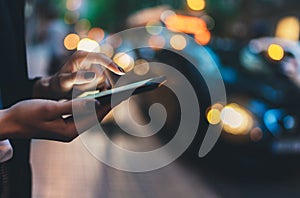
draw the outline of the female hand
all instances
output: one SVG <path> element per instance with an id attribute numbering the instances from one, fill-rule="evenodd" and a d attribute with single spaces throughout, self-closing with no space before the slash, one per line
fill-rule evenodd
<path id="1" fill-rule="evenodd" d="M 34 138 L 54 140 L 68 142 L 72 140 L 82 132 L 93 126 L 99 121 L 101 121 L 110 110 L 111 109 L 109 105 L 101 105 L 96 100 L 90 99 L 77 99 L 72 101 L 62 102 L 58 102 L 50 100 L 34 99 L 20 102 L 16 104 L 8 109 L 2 110 L 0 112 L 0 139 L 15 138 Z M 76 120 L 76 124 L 72 116 L 65 119 L 62 116 L 71 114 L 76 107 L 76 112 L 80 112 L 80 118 Z M 94 115 L 96 111 L 97 116 Z"/>
<path id="2" fill-rule="evenodd" d="M 72 98 L 72 92 L 74 88 L 79 91 L 83 91 L 97 88 L 101 90 L 102 89 L 107 89 L 110 85 L 105 75 L 103 67 L 118 75 L 124 75 L 125 73 L 123 69 L 116 64 L 109 58 L 105 55 L 100 53 L 89 52 L 81 51 L 76 51 L 66 63 L 55 75 L 38 80 L 34 85 L 33 94 L 35 98 L 60 99 L 68 99 Z"/>

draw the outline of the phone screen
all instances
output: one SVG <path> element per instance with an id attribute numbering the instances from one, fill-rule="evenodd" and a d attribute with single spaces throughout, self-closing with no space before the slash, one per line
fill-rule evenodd
<path id="1" fill-rule="evenodd" d="M 159 87 L 166 82 L 166 77 L 164 76 L 159 76 L 161 77 L 157 77 L 151 78 L 133 83 L 126 85 L 118 87 L 113 88 L 111 89 L 96 93 L 87 92 L 78 97 L 83 98 L 85 98 L 90 99 L 95 98 L 103 102 L 107 102 L 107 100 L 111 98 L 112 95 L 115 95 L 117 97 L 124 97 L 123 99 L 130 97 L 130 95 L 133 95 L 141 93 L 148 91 L 154 90 L 154 89 Z"/>

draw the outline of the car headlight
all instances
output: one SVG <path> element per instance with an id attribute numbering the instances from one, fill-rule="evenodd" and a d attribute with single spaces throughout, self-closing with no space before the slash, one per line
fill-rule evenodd
<path id="1" fill-rule="evenodd" d="M 233 103 L 232 103 L 223 107 L 222 105 L 218 104 L 213 105 L 207 113 L 207 119 L 210 124 L 222 124 L 223 128 L 224 131 L 231 134 L 236 135 L 245 135 L 249 133 L 253 127 L 254 126 L 254 122 L 253 115 L 247 110 L 243 107 L 237 104 Z"/>

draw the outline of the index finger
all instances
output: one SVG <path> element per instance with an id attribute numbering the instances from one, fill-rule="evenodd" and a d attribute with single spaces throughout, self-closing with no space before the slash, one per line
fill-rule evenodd
<path id="1" fill-rule="evenodd" d="M 56 113 L 60 114 L 61 115 L 73 114 L 74 112 L 78 114 L 86 114 L 93 113 L 93 111 L 96 107 L 96 106 L 100 104 L 96 99 L 73 99 L 75 100 L 66 101 L 62 101 L 57 103 L 57 109 Z"/>
<path id="2" fill-rule="evenodd" d="M 78 51 L 77 51 L 74 62 L 79 68 L 85 65 L 99 64 L 105 67 L 111 71 L 119 75 L 124 75 L 125 73 L 125 71 L 119 66 L 115 63 L 108 57 L 105 55 L 101 53 L 92 52 Z"/>

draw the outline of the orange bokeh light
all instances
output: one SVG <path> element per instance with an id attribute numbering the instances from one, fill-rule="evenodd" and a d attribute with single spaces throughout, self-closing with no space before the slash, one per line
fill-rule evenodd
<path id="1" fill-rule="evenodd" d="M 203 19 L 196 17 L 181 15 L 175 14 L 177 15 L 171 15 L 166 18 L 165 23 L 167 27 L 173 31 L 180 32 L 182 32 L 190 34 L 195 34 L 200 30 L 206 30 L 207 28 L 205 21 Z"/>
<path id="2" fill-rule="evenodd" d="M 211 33 L 207 30 L 201 30 L 199 31 L 195 34 L 195 38 L 194 36 L 196 42 L 202 45 L 204 45 L 208 44 L 211 38 Z"/>
<path id="3" fill-rule="evenodd" d="M 121 46 L 123 42 L 122 38 L 121 37 L 117 35 L 112 35 L 114 36 L 110 36 L 106 39 L 106 43 L 110 44 L 113 48 L 117 48 Z"/>
<path id="4" fill-rule="evenodd" d="M 164 38 L 165 37 L 154 35 L 150 37 L 148 41 L 149 46 L 154 49 L 156 50 L 160 49 L 164 47 L 166 42 Z"/>
<path id="5" fill-rule="evenodd" d="M 64 41 L 64 45 L 67 50 L 72 50 L 76 49 L 78 44 L 80 40 L 80 38 L 77 34 L 71 33 L 73 34 L 69 34 L 65 37 Z"/>
<path id="6" fill-rule="evenodd" d="M 89 38 L 98 42 L 101 42 L 103 39 L 105 35 L 104 31 L 103 30 L 103 29 L 96 27 L 97 28 L 92 28 L 88 33 L 88 38 Z"/>

